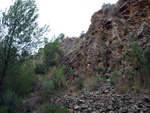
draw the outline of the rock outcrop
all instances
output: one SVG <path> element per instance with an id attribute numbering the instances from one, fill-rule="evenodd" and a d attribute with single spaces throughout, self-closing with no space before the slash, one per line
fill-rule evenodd
<path id="1" fill-rule="evenodd" d="M 114 5 L 112 5 L 104 8 L 95 13 L 92 17 L 91 22 L 89 29 L 86 34 L 78 39 L 75 39 L 72 43 L 73 47 L 69 49 L 69 53 L 68 51 L 65 56 L 67 61 L 63 62 L 68 64 L 76 70 L 75 75 L 95 76 L 96 75 L 104 75 L 112 72 L 115 67 L 119 75 L 123 76 L 126 69 L 131 64 L 128 64 L 124 58 L 128 56 L 127 55 L 126 51 L 131 49 L 131 42 L 133 41 L 137 41 L 140 46 L 142 50 L 144 50 L 148 47 L 150 47 L 150 0 L 120 0 Z M 100 68 L 102 67 L 106 67 L 107 68 L 104 73 Z M 124 53 L 125 57 L 123 57 Z"/>

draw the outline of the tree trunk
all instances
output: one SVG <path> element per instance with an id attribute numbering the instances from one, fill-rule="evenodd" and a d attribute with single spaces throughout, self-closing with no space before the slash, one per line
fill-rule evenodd
<path id="1" fill-rule="evenodd" d="M 7 67 L 7 63 L 5 63 L 5 66 L 3 71 L 2 74 L 0 81 L 0 91 L 4 90 L 3 89 L 3 86 L 4 78 L 6 74 Z"/>

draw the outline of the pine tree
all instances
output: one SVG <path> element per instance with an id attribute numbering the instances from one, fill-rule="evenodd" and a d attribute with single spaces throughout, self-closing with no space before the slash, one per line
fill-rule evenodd
<path id="1" fill-rule="evenodd" d="M 8 73 L 8 70 L 16 65 L 17 65 L 19 59 L 21 55 L 25 51 L 31 52 L 36 46 L 37 48 L 37 44 L 41 42 L 41 37 L 45 35 L 46 34 L 48 30 L 48 26 L 45 26 L 41 28 L 39 28 L 37 20 L 38 16 L 38 9 L 34 0 L 16 0 L 12 6 L 8 9 L 9 10 L 2 13 L 1 12 L 0 25 L 0 91 L 2 88 L 3 82 L 5 77 Z"/>

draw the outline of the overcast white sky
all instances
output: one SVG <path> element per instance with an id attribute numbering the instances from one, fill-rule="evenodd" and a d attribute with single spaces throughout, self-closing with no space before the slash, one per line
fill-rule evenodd
<path id="1" fill-rule="evenodd" d="M 66 37 L 67 36 L 71 37 L 75 36 L 79 36 L 82 31 L 86 32 L 87 31 L 90 24 L 91 17 L 96 11 L 100 10 L 103 3 L 107 3 L 112 2 L 110 3 L 115 3 L 119 0 L 36 0 L 39 11 L 40 16 L 39 17 L 39 25 L 42 26 L 49 23 L 51 31 L 50 32 L 49 37 L 51 37 L 55 34 L 56 36 L 60 34 L 60 33 L 64 33 Z M 4 9 L 3 10 L 11 4 L 13 0 L 0 0 L 0 9 Z"/>

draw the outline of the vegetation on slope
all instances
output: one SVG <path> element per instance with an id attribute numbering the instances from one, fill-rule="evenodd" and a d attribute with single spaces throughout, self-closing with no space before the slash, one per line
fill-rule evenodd
<path id="1" fill-rule="evenodd" d="M 52 112 L 65 113 L 69 112 L 66 108 L 61 106 L 53 105 L 48 101 L 55 95 L 66 89 L 72 85 L 74 85 L 77 90 L 82 90 L 85 86 L 86 81 L 85 80 L 84 75 L 75 75 L 76 69 L 67 65 L 63 65 L 62 63 L 64 51 L 61 47 L 61 42 L 63 42 L 64 34 L 62 34 L 57 38 L 49 42 L 46 39 L 44 48 L 40 48 L 37 54 L 32 57 L 31 54 L 34 50 L 36 46 L 40 46 L 39 45 L 43 40 L 40 39 L 48 32 L 48 26 L 41 28 L 38 27 L 37 18 L 38 18 L 37 7 L 34 0 L 16 0 L 15 5 L 10 6 L 9 10 L 2 13 L 0 20 L 0 58 L 0 112 L 7 113 L 13 113 L 28 112 L 28 106 L 22 101 L 31 93 L 38 92 L 38 96 L 41 96 L 37 103 L 44 105 L 49 104 L 46 106 L 40 111 L 46 113 Z M 116 89 L 121 93 L 125 93 L 132 88 L 137 93 L 139 93 L 141 87 L 150 87 L 150 48 L 146 48 L 144 52 L 139 48 L 137 42 L 131 43 L 132 49 L 127 52 L 126 59 L 130 65 L 129 69 L 125 71 L 126 77 L 119 77 L 115 66 L 111 73 L 107 73 L 107 77 L 99 76 L 93 77 L 94 79 L 87 82 L 90 88 L 95 87 L 98 83 L 103 82 L 109 82 L 116 85 Z M 118 16 L 119 8 L 114 6 L 112 12 L 111 10 L 112 16 Z M 108 14 L 108 7 L 112 4 L 103 4 L 102 8 L 104 8 L 104 14 Z M 105 73 L 108 67 L 97 67 L 103 73 L 101 74 Z M 107 40 L 104 32 L 99 33 L 102 40 Z M 37 57 L 41 57 L 40 62 L 34 60 Z M 73 82 L 72 84 L 67 82 L 69 81 Z M 81 36 L 84 37 L 84 35 Z"/>

